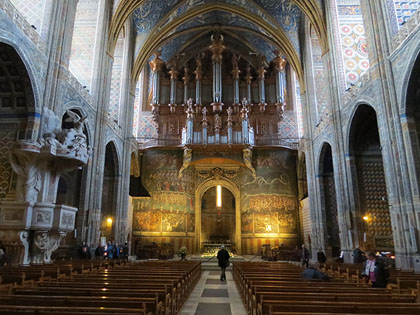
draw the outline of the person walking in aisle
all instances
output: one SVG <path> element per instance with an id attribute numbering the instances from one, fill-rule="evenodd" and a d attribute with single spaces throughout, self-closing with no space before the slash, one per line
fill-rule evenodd
<path id="1" fill-rule="evenodd" d="M 224 247 L 224 245 L 222 245 L 220 250 L 219 250 L 217 255 L 218 263 L 218 264 L 221 269 L 221 273 L 220 280 L 222 281 L 226 280 L 226 275 L 225 273 L 226 269 L 229 265 L 229 260 L 230 256 L 228 252 Z"/>

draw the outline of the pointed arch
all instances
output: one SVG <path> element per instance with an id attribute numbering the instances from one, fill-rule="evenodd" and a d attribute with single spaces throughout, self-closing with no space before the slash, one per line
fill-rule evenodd
<path id="1" fill-rule="evenodd" d="M 219 185 L 229 190 L 233 195 L 235 199 L 235 216 L 236 220 L 235 229 L 235 234 L 236 252 L 241 255 L 241 220 L 240 195 L 240 191 L 236 184 L 229 180 L 224 178 L 220 178 L 218 179 L 210 179 L 202 183 L 196 188 L 195 195 L 195 226 L 196 250 L 200 251 L 201 247 L 201 201 L 203 196 L 206 191 L 212 187 Z"/>

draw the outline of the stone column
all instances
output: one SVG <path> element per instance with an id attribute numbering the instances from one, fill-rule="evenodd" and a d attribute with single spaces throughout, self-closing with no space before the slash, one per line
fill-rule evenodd
<path id="1" fill-rule="evenodd" d="M 334 178 L 338 217 L 338 221 L 340 233 L 341 249 L 344 253 L 344 262 L 353 262 L 352 257 L 352 250 L 358 245 L 357 240 L 358 231 L 356 223 L 351 221 L 355 216 L 354 195 L 352 192 L 352 178 L 349 160 L 349 155 L 346 151 L 348 140 L 343 132 L 342 116 L 340 111 L 343 106 L 343 93 L 345 92 L 346 84 L 344 73 L 342 52 L 339 34 L 337 4 L 335 0 L 331 0 L 326 7 L 327 29 L 330 49 L 328 53 L 323 56 L 324 69 L 328 69 L 327 74 L 328 84 L 331 88 L 329 90 L 329 102 L 333 135 L 334 140 L 331 144 L 333 160 Z"/>
<path id="2" fill-rule="evenodd" d="M 377 0 L 361 0 L 361 5 L 368 42 L 369 56 L 371 66 L 370 71 L 371 78 L 380 78 L 376 81 L 377 89 L 382 91 L 382 99 L 378 100 L 382 105 L 377 112 L 378 123 L 387 188 L 394 242 L 396 254 L 396 267 L 405 270 L 412 270 L 414 266 L 414 260 L 420 257 L 414 245 L 419 237 L 420 223 L 415 221 L 418 213 L 414 206 L 414 197 L 413 192 L 417 192 L 416 200 L 418 200 L 417 187 L 412 186 L 411 177 L 408 167 L 408 161 L 405 149 L 404 134 L 402 127 L 394 81 L 394 74 L 389 56 L 391 45 L 390 41 L 391 27 L 388 22 L 386 2 Z"/>
<path id="3" fill-rule="evenodd" d="M 60 87 L 58 83 L 60 78 L 66 78 L 70 59 L 71 48 L 74 25 L 78 0 L 65 0 L 61 1 L 47 0 L 45 19 L 49 26 L 48 32 L 43 34 L 46 38 L 48 66 L 45 81 L 45 88 L 43 102 L 46 107 L 55 111 L 60 110 L 61 103 L 57 98 L 57 94 Z M 42 122 L 40 128 L 42 130 Z"/>
<path id="4" fill-rule="evenodd" d="M 132 136 L 134 110 L 135 92 L 131 90 L 132 85 L 131 69 L 134 58 L 134 43 L 135 41 L 132 27 L 133 23 L 132 18 L 129 18 L 125 24 L 125 35 L 123 61 L 122 65 L 123 69 L 122 78 L 121 95 L 120 100 L 122 108 L 121 114 L 121 126 L 124 133 L 124 138 L 121 163 L 121 176 L 117 179 L 119 182 L 119 189 L 117 197 L 117 203 L 118 207 L 116 213 L 115 232 L 115 241 L 121 244 L 126 243 L 128 234 L 131 230 L 131 226 L 127 226 L 128 216 L 129 188 L 130 180 L 131 158 L 131 153 L 133 150 L 133 145 L 131 141 Z"/>
<path id="5" fill-rule="evenodd" d="M 305 73 L 306 91 L 303 86 L 301 92 L 303 119 L 305 128 L 304 133 L 304 145 L 307 165 L 308 187 L 308 191 L 310 207 L 311 227 L 311 245 L 312 258 L 316 260 L 316 255 L 318 251 L 325 251 L 327 244 L 327 231 L 325 221 L 323 217 L 323 210 L 321 206 L 320 189 L 318 180 L 317 157 L 314 151 L 314 138 L 316 122 L 316 99 L 312 96 L 316 95 L 316 91 L 313 74 L 312 55 L 309 27 L 309 22 L 306 22 L 305 29 L 305 51 L 303 63 L 306 70 Z"/>
<path id="6" fill-rule="evenodd" d="M 94 154 L 92 159 L 90 165 L 87 183 L 86 195 L 88 214 L 88 225 L 87 242 L 92 247 L 97 245 L 99 240 L 102 197 L 104 160 L 105 156 L 108 112 L 112 67 L 112 60 L 111 53 L 107 51 L 108 45 L 108 34 L 110 19 L 106 17 L 109 17 L 112 11 L 112 3 L 105 1 L 100 1 L 99 10 L 98 27 L 93 70 L 92 93 L 94 95 L 97 112 L 95 120 L 93 124 L 95 126 L 94 139 L 92 139 Z"/>

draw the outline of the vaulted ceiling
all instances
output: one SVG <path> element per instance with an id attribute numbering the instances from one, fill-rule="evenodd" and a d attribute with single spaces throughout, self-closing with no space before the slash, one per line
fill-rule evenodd
<path id="1" fill-rule="evenodd" d="M 113 55 L 116 42 L 126 20 L 132 15 L 137 34 L 136 43 L 136 58 L 133 69 L 133 77 L 137 78 L 142 68 L 156 49 L 162 50 L 162 58 L 166 61 L 176 55 L 191 55 L 199 50 L 197 46 L 207 47 L 210 43 L 210 34 L 216 27 L 222 32 L 230 47 L 234 47 L 241 54 L 262 55 L 269 61 L 273 59 L 275 49 L 280 50 L 294 69 L 299 79 L 303 81 L 303 73 L 299 35 L 299 31 L 303 15 L 309 20 L 318 36 L 323 52 L 328 51 L 325 22 L 317 0 L 159 0 L 120 0 L 111 21 L 109 40 L 109 54 Z"/>

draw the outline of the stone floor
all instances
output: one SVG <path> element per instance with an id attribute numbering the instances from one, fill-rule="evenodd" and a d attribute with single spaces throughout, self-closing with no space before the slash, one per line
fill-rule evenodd
<path id="1" fill-rule="evenodd" d="M 181 315 L 216 315 L 246 315 L 246 311 L 241 299 L 235 283 L 232 278 L 232 273 L 228 271 L 226 274 L 227 280 L 222 282 L 220 279 L 220 272 L 212 271 L 203 271 L 202 275 L 195 288 L 181 310 Z"/>

